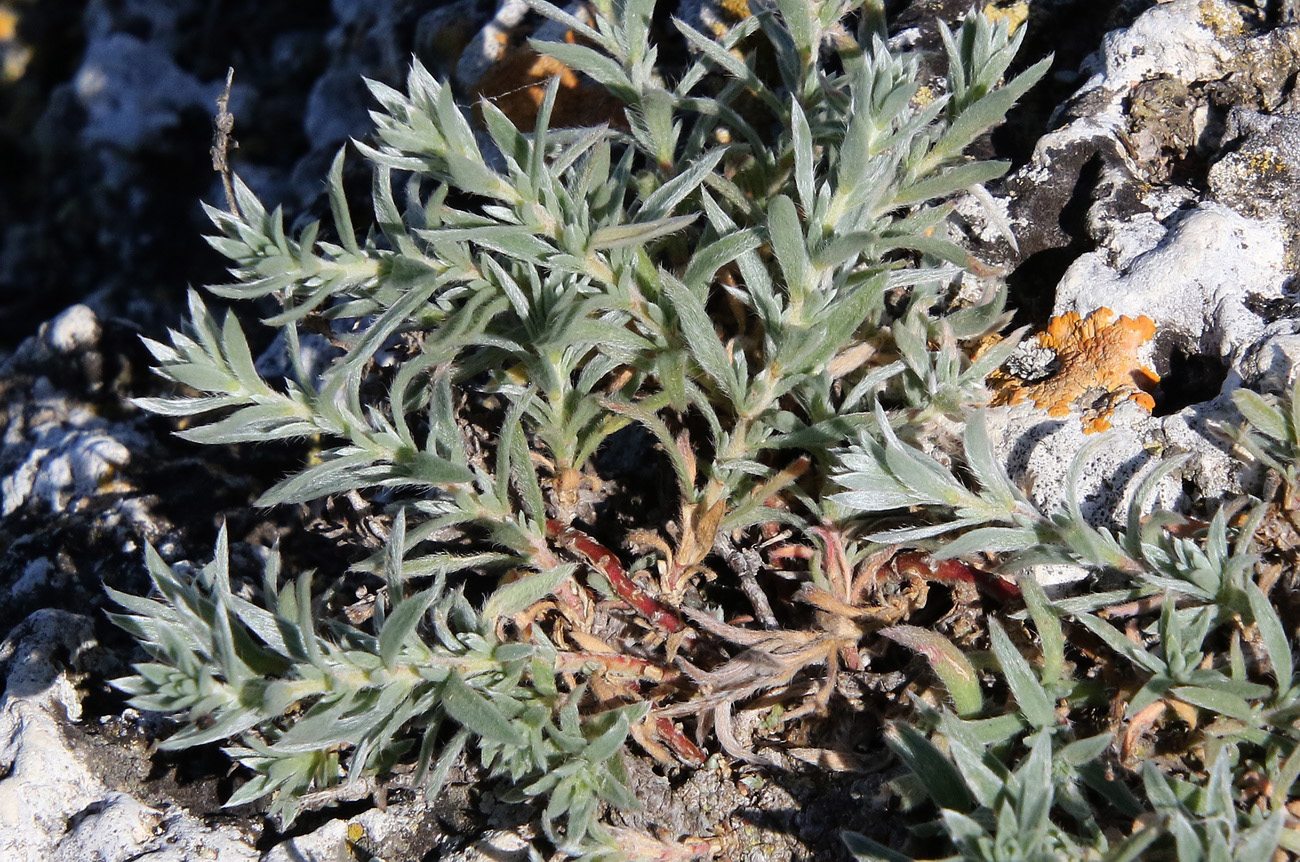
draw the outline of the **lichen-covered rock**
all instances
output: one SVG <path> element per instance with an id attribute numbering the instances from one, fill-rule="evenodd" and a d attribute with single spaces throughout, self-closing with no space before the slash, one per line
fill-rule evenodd
<path id="1" fill-rule="evenodd" d="M 1296 238 L 1300 233 L 1300 116 L 1264 114 L 1246 107 L 1238 106 L 1229 111 L 1225 131 L 1225 150 L 1209 170 L 1207 179 L 1210 191 L 1215 200 L 1246 216 L 1280 222 L 1286 226 L 1283 236 L 1288 247 L 1287 268 L 1294 271 L 1299 251 Z"/>
<path id="2" fill-rule="evenodd" d="M 1129 27 L 1107 35 L 1100 50 L 1080 70 L 1094 74 L 1076 93 L 1076 100 L 1100 91 L 1111 104 L 1118 104 L 1132 88 L 1142 82 L 1167 76 L 1186 81 L 1209 81 L 1238 55 L 1246 29 L 1242 7 L 1226 0 L 1173 0 L 1155 6 L 1141 16 Z"/>
<path id="3" fill-rule="evenodd" d="M 1152 248 L 1123 262 L 1122 270 L 1112 266 L 1104 249 L 1084 255 L 1073 264 L 1057 286 L 1055 311 L 1060 315 L 1072 311 L 1085 313 L 1104 306 L 1119 314 L 1147 316 L 1155 322 L 1155 330 L 1165 338 L 1178 337 L 1192 352 L 1207 352 L 1228 361 L 1263 333 L 1264 323 L 1248 305 L 1255 300 L 1281 298 L 1285 281 L 1285 248 L 1279 224 L 1246 217 L 1226 207 L 1206 203 L 1166 221 L 1167 231 Z"/>
<path id="4" fill-rule="evenodd" d="M 576 73 L 565 64 L 534 49 L 527 41 L 575 42 L 575 34 L 560 24 L 537 16 L 525 0 L 501 0 L 492 19 L 469 40 L 456 65 L 455 79 L 473 98 L 489 100 L 520 128 L 529 131 L 534 128 L 545 92 L 552 78 L 558 77 L 560 82 L 551 122 L 552 127 L 592 126 L 607 123 L 625 125 L 620 102 L 599 85 Z M 569 10 L 586 23 L 590 23 L 590 16 L 583 5 L 576 4 Z"/>
<path id="5" fill-rule="evenodd" d="M 1017 381 L 1007 368 L 992 379 L 999 392 L 993 404 L 1018 404 L 997 419 L 1000 443 L 1011 477 L 1025 484 L 1035 502 L 1049 512 L 1063 503 L 1066 491 L 1063 481 L 1086 439 L 1085 433 L 1115 427 L 1081 474 L 1080 501 L 1084 513 L 1097 523 L 1119 524 L 1131 500 L 1134 478 L 1160 454 L 1192 453 L 1183 475 L 1208 498 L 1238 488 L 1240 469 L 1213 423 L 1237 420 L 1230 399 L 1216 386 L 1187 407 L 1153 417 L 1156 375 L 1147 365 L 1161 362 L 1168 385 L 1172 355 L 1202 356 L 1224 368 L 1223 382 L 1231 388 L 1242 376 L 1236 367 L 1265 331 L 1265 323 L 1253 309 L 1259 302 L 1283 297 L 1285 249 L 1278 224 L 1248 218 L 1217 204 L 1203 204 L 1165 224 L 1141 219 L 1129 235 L 1123 223 L 1112 225 L 1118 248 L 1105 248 L 1080 256 L 1057 284 L 1052 325 L 1028 344 L 1037 345 L 1065 323 L 1106 310 L 1108 320 L 1119 314 L 1149 324 L 1134 329 L 1125 349 L 1093 341 L 1097 354 L 1069 349 L 1038 381 Z M 1152 502 L 1168 508 L 1187 504 L 1178 483 L 1170 477 Z M 1134 379 L 1114 384 L 1115 363 L 1126 365 Z M 1127 350 L 1140 348 L 1131 358 L 1120 363 Z M 1069 577 L 1070 572 L 1052 572 L 1053 579 Z"/>
<path id="6" fill-rule="evenodd" d="M 1117 317 L 1110 309 L 1101 307 L 1081 318 L 1074 310 L 1052 319 L 1045 331 L 1023 343 L 1003 367 L 990 375 L 989 382 L 994 391 L 992 406 L 1017 405 L 1028 399 L 1053 418 L 1062 418 L 1073 411 L 1081 414 L 1085 434 L 1109 429 L 1111 415 L 1123 402 L 1132 402 L 1149 411 L 1155 406 L 1151 393 L 1160 379 L 1137 355 L 1155 334 L 1155 325 L 1146 315 Z"/>
<path id="7" fill-rule="evenodd" d="M 307 834 L 284 840 L 261 855 L 258 862 L 299 862 L 303 860 L 328 860 L 354 858 L 366 854 L 360 858 L 410 859 L 423 858 L 435 844 L 442 843 L 441 831 L 436 827 L 430 828 L 431 817 L 428 808 L 421 804 L 406 803 L 399 805 L 390 805 L 383 809 L 374 808 L 348 819 L 333 819 Z M 508 859 L 510 856 L 491 856 L 492 859 Z"/>
<path id="8" fill-rule="evenodd" d="M 320 208 L 322 168 L 346 137 L 368 131 L 360 74 L 394 82 L 412 53 L 460 84 L 460 97 L 488 96 L 525 122 L 549 73 L 559 73 L 578 113 L 557 115 L 558 123 L 609 120 L 590 83 L 527 50 L 525 38 L 573 38 L 513 0 L 381 4 L 336 0 L 326 9 L 230 4 L 209 16 L 200 0 L 90 0 L 62 23 L 86 49 L 65 59 L 67 77 L 47 80 L 43 117 L 22 124 L 23 156 L 49 162 L 22 186 L 0 184 L 0 214 L 24 213 L 0 227 L 0 356 L 17 346 L 0 366 L 0 596 L 6 614 L 35 601 L 102 602 L 102 582 L 137 577 L 140 545 L 148 538 L 171 560 L 222 516 L 246 509 L 256 490 L 158 443 L 167 430 L 139 420 L 106 365 L 103 330 L 123 308 L 134 321 L 170 319 L 155 303 L 187 280 L 202 281 L 196 196 L 220 194 L 207 166 L 210 105 L 227 66 L 234 63 L 239 171 L 294 215 Z M 1011 474 L 1045 510 L 1062 504 L 1068 468 L 1083 445 L 1099 444 L 1080 472 L 1080 506 L 1098 523 L 1112 522 L 1127 504 L 1136 476 L 1163 453 L 1194 452 L 1185 474 L 1208 495 L 1239 487 L 1238 463 L 1226 456 L 1211 423 L 1238 421 L 1229 394 L 1240 384 L 1280 393 L 1297 371 L 1300 331 L 1284 279 L 1294 269 L 1296 128 L 1300 27 L 1265 28 L 1249 4 L 1215 0 L 1177 0 L 1152 6 L 1133 26 L 1112 35 L 1082 71 L 1083 84 L 1001 197 L 959 205 L 974 225 L 989 204 L 995 214 L 974 231 L 987 244 L 1003 242 L 1000 221 L 1015 229 L 1022 255 L 1052 257 L 1034 280 L 1043 307 L 1031 316 L 1048 335 L 1052 318 L 1082 323 L 1104 306 L 1128 318 L 1141 341 L 1120 365 L 1100 356 L 1096 364 L 1142 374 L 1144 385 L 1109 386 L 1115 374 L 1096 371 L 1102 403 L 1088 403 L 1089 368 L 1070 366 L 1068 398 L 1008 398 L 993 420 Z M 0 857 L 7 859 L 332 859 L 352 847 L 381 858 L 526 859 L 532 832 L 486 825 L 468 790 L 433 813 L 407 798 L 354 816 L 321 814 L 323 825 L 259 854 L 249 833 L 210 826 L 184 806 L 149 795 L 146 780 L 111 782 L 74 732 L 83 725 L 79 679 L 109 676 L 95 667 L 89 619 L 52 610 L 33 615 L 0 646 Z M 667 824 L 676 836 L 704 835 L 736 859 L 824 858 L 838 851 L 838 830 L 874 813 L 860 798 L 853 810 L 794 773 L 766 784 L 756 773 L 709 769 L 670 778 L 645 768 L 637 776 L 647 810 L 616 815 L 640 836 Z M 1222 364 L 1223 380 L 1182 407 L 1169 407 L 1179 352 Z M 676 13 L 706 30 L 722 31 L 752 11 L 744 0 L 682 3 Z M 154 459 L 172 507 L 192 509 L 185 529 L 170 523 L 133 481 Z M 911 3 L 910 20 L 969 7 L 968 0 Z M 267 541 L 290 531 L 260 512 L 241 525 Z M 1045 7 L 1093 8 L 1086 0 L 1041 0 L 1028 6 L 1030 33 Z M 86 291 L 94 294 L 18 346 L 40 320 Z M 106 547 L 131 563 L 118 571 L 86 563 Z M 1183 503 L 1180 483 L 1170 479 L 1156 496 L 1161 506 Z M 1075 579 L 1086 572 L 1056 568 L 1035 572 L 1044 581 Z M 315 335 L 303 341 L 324 362 L 331 348 Z M 123 755 L 150 767 L 144 745 Z M 924 47 L 932 29 L 902 36 Z M 1022 289 L 1016 301 L 1026 309 L 1039 300 Z M 442 835 L 437 820 L 455 823 L 455 836 Z M 1019 260 L 1009 243 L 999 263 Z M 226 509 L 208 499 L 225 488 Z"/>
<path id="9" fill-rule="evenodd" d="M 1222 121 L 1211 95 L 1227 81 L 1254 80 L 1267 52 L 1258 48 L 1268 36 L 1259 20 L 1241 6 L 1221 0 L 1173 0 L 1146 10 L 1130 27 L 1107 34 L 1100 49 L 1083 63 L 1084 84 L 1057 110 L 1058 126 L 1039 138 L 1029 162 L 1006 181 L 1011 198 L 1011 218 L 1026 258 L 1057 249 L 1070 249 L 1076 256 L 1099 242 L 1111 246 L 1124 246 L 1133 226 L 1162 220 L 1199 200 L 1205 166 L 1214 155 L 1222 138 Z M 1050 292 L 1051 283 L 1038 286 Z"/>
<path id="10" fill-rule="evenodd" d="M 1292 119 L 1263 113 L 1280 108 L 1284 95 L 1278 84 L 1295 40 L 1284 28 L 1272 29 L 1253 10 L 1222 0 L 1174 0 L 1147 9 L 1129 28 L 1111 33 L 1082 69 L 1089 77 L 1058 112 L 1063 125 L 1039 139 L 1029 163 L 1007 180 L 1009 220 L 1021 242 L 1025 272 L 1012 274 L 1023 308 L 1036 309 L 1043 335 L 1033 337 L 1029 350 L 1049 332 L 1048 320 L 1083 319 L 1100 309 L 1153 323 L 1154 334 L 1142 351 L 1143 364 L 1161 378 L 1159 387 L 1116 410 L 1106 444 L 1084 471 L 1083 508 L 1098 522 L 1111 522 L 1126 505 L 1132 478 L 1158 454 L 1192 453 L 1183 473 L 1195 497 L 1214 498 L 1241 487 L 1241 468 L 1215 424 L 1240 422 L 1229 394 L 1265 360 L 1257 345 L 1273 330 L 1265 311 L 1286 303 L 1288 276 L 1294 269 L 1293 191 L 1287 183 L 1293 159 Z M 1091 408 L 1076 398 L 1070 417 L 1059 423 L 1060 399 L 1002 409 L 1000 446 L 1013 475 L 1030 483 L 1031 497 L 1049 507 L 1061 499 L 1060 480 L 1087 439 L 1078 429 Z M 1077 392 L 1093 377 L 1104 393 L 1106 361 L 1053 370 Z M 1158 497 L 1161 505 L 1187 505 L 1190 501 L 1171 479 Z M 1051 387 L 1050 379 L 1033 384 L 1036 392 Z"/>

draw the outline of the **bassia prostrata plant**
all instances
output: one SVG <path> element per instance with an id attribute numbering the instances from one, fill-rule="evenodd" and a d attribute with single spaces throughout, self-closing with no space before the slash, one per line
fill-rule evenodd
<path id="1" fill-rule="evenodd" d="M 906 802 L 940 812 L 918 835 L 973 859 L 1129 858 L 1154 846 L 1188 859 L 1277 847 L 1295 770 L 1289 631 L 1269 605 L 1248 545 L 1268 511 L 1231 520 L 1226 509 L 1204 524 L 1135 510 L 1122 534 L 1089 525 L 1076 505 L 1043 514 L 1000 472 L 980 412 L 986 376 L 1014 350 L 1000 291 L 975 299 L 951 288 L 975 261 L 946 234 L 952 196 L 999 177 L 1008 166 L 962 156 L 1046 71 L 1046 60 L 1008 77 L 1021 37 L 975 13 L 943 35 L 947 91 L 921 82 L 917 58 L 889 44 L 881 2 L 779 0 L 714 36 L 674 23 L 689 52 L 670 76 L 657 62 L 653 0 L 603 1 L 586 18 L 538 1 L 536 11 L 568 28 L 574 39 L 533 45 L 607 90 L 626 107 L 598 127 L 552 128 L 562 82 L 547 85 L 527 130 L 488 100 L 468 108 L 416 62 L 403 91 L 373 82 L 375 136 L 354 145 L 373 170 L 371 229 L 358 233 L 343 190 L 344 153 L 329 174 L 332 227 L 293 234 L 238 180 L 228 209 L 211 208 L 214 247 L 233 262 L 233 282 L 209 290 L 226 301 L 276 307 L 261 323 L 278 330 L 289 379 L 264 377 L 235 312 L 218 319 L 194 293 L 187 327 L 149 346 L 178 394 L 137 403 L 186 422 L 181 437 L 208 445 L 310 439 L 312 460 L 261 496 L 264 507 L 353 495 L 372 508 L 387 534 L 384 551 L 359 560 L 348 576 L 370 586 L 372 606 L 355 617 L 330 611 L 335 584 L 282 575 L 273 552 L 256 584 L 230 569 L 224 533 L 212 562 L 194 574 L 147 555 L 157 598 L 113 594 L 128 613 L 117 618 L 154 657 L 119 683 L 137 706 L 177 716 L 181 729 L 161 744 L 170 749 L 219 742 L 251 775 L 229 802 L 267 799 L 283 822 L 330 787 L 397 775 L 433 797 L 462 756 L 537 804 L 544 835 L 563 854 L 617 853 L 600 806 L 637 803 L 621 758 L 627 741 L 668 765 L 698 766 L 708 748 L 772 769 L 783 752 L 737 734 L 734 711 L 761 702 L 771 737 L 828 715 L 840 677 L 889 648 L 927 655 L 939 685 L 892 693 L 890 745 L 916 777 L 897 782 Z M 1046 562 L 1077 563 L 1129 579 L 1122 592 L 1052 606 L 1030 582 L 1022 590 L 988 572 Z M 637 447 L 671 474 L 669 494 L 650 488 L 639 517 L 616 511 L 619 482 L 599 465 L 602 453 Z M 979 607 L 978 584 L 1006 619 L 955 630 L 960 614 L 919 626 L 936 579 L 960 607 Z M 1264 432 L 1243 445 L 1290 482 L 1283 443 L 1295 431 L 1252 402 L 1243 406 Z M 1193 728 L 1175 763 L 1134 768 L 1146 734 L 1178 721 Z M 696 849 L 623 835 L 622 846 L 692 854 Z M 880 845 L 853 837 L 854 852 L 899 858 Z M 1088 634 L 1067 660 L 1063 624 Z M 1107 690 L 1098 674 L 1138 683 Z"/>

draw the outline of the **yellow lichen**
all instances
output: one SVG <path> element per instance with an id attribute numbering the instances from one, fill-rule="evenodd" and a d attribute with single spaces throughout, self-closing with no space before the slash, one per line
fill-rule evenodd
<path id="1" fill-rule="evenodd" d="M 734 21 L 740 21 L 749 18 L 752 13 L 749 5 L 748 0 L 720 0 L 719 7 L 729 20 Z"/>
<path id="2" fill-rule="evenodd" d="M 921 85 L 917 90 L 912 100 L 912 104 L 918 108 L 924 108 L 933 102 L 939 96 L 934 87 L 927 85 Z"/>
<path id="3" fill-rule="evenodd" d="M 1198 9 L 1201 21 L 1218 39 L 1230 39 L 1242 36 L 1246 31 L 1246 24 L 1239 11 L 1230 8 L 1218 0 L 1200 0 Z"/>
<path id="4" fill-rule="evenodd" d="M 1249 172 L 1260 178 L 1284 177 L 1289 173 L 1287 164 L 1277 153 L 1268 151 L 1257 151 L 1248 153 L 1239 154 Z"/>
<path id="5" fill-rule="evenodd" d="M 1038 337 L 1038 345 L 1055 354 L 1055 371 L 1042 379 L 1029 382 L 1003 369 L 996 370 L 987 380 L 994 393 L 991 403 L 996 406 L 1020 404 L 1027 397 L 1054 418 L 1066 417 L 1074 407 L 1080 412 L 1085 433 L 1104 431 L 1110 427 L 1110 417 L 1120 404 L 1130 400 L 1150 411 L 1156 405 L 1150 391 L 1159 381 L 1159 376 L 1137 359 L 1137 350 L 1154 336 L 1155 323 L 1146 316 L 1117 318 L 1109 308 L 1099 308 L 1082 320 L 1075 311 L 1055 317 Z"/>
<path id="6" fill-rule="evenodd" d="M 984 7 L 983 12 L 986 18 L 995 23 L 1001 20 L 1006 21 L 1009 31 L 1014 34 L 1027 20 L 1029 16 L 1029 3 L 1025 0 L 1016 0 L 1018 1 L 1003 5 L 991 3 Z"/>

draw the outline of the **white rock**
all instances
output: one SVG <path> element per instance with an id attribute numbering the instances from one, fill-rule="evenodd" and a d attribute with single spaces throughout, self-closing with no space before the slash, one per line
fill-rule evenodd
<path id="1" fill-rule="evenodd" d="M 1259 391 L 1282 395 L 1289 393 L 1296 380 L 1300 366 L 1300 320 L 1286 319 L 1269 325 L 1264 335 L 1244 353 L 1236 368 L 1240 377 Z"/>
<path id="2" fill-rule="evenodd" d="M 38 337 L 50 345 L 52 349 L 61 354 L 67 354 L 90 349 L 97 345 L 101 334 L 99 323 L 95 314 L 87 305 L 78 304 L 70 307 L 41 327 Z"/>
<path id="3" fill-rule="evenodd" d="M 161 812 L 146 806 L 126 793 L 109 793 L 73 815 L 69 822 L 69 830 L 52 849 L 49 858 L 51 862 L 82 862 L 86 860 L 102 860 L 106 862 L 124 862 L 138 856 L 138 848 L 148 846 L 161 822 Z"/>
<path id="4" fill-rule="evenodd" d="M 118 862 L 146 858 L 154 862 L 186 862 L 209 859 L 251 862 L 259 855 L 233 828 L 209 828 L 173 805 L 160 811 L 104 784 L 96 764 L 70 742 L 63 726 L 81 718 L 80 700 L 71 673 L 87 669 L 95 643 L 90 619 L 61 610 L 38 610 L 15 628 L 0 647 L 0 672 L 6 676 L 0 702 L 0 854 L 4 862 Z"/>
<path id="5" fill-rule="evenodd" d="M 33 559 L 25 565 L 22 575 L 8 589 L 8 593 L 11 598 L 18 598 L 39 588 L 47 582 L 51 574 L 56 571 L 55 565 L 47 558 Z"/>
<path id="6" fill-rule="evenodd" d="M 1072 264 L 1058 285 L 1054 315 L 1076 310 L 1082 317 L 1098 307 L 1108 307 L 1118 315 L 1146 315 L 1156 323 L 1157 332 L 1176 332 L 1196 351 L 1231 360 L 1263 334 L 1264 322 L 1244 305 L 1248 297 L 1282 298 L 1285 279 L 1285 248 L 1280 223 L 1249 219 L 1219 204 L 1203 203 L 1173 224 L 1150 250 L 1134 256 L 1129 248 L 1128 263 L 1121 271 L 1112 267 L 1104 251 L 1085 254 Z M 1151 239 L 1155 234 L 1145 225 L 1142 235 Z"/>
<path id="7" fill-rule="evenodd" d="M 130 461 L 131 452 L 122 439 L 133 440 L 139 435 L 131 429 L 102 426 L 83 429 L 53 422 L 34 429 L 35 439 L 17 466 L 0 479 L 0 515 L 9 515 L 32 499 L 41 500 L 53 511 L 64 511 L 73 499 L 92 496 L 113 473 Z M 14 449 L 12 444 L 0 449 Z"/>
<path id="8" fill-rule="evenodd" d="M 1038 140 L 1031 162 L 1010 181 L 1021 194 L 1039 194 L 1013 213 L 1024 234 L 1042 236 L 1041 209 L 1087 190 L 1094 195 L 1084 225 L 1095 250 L 1076 259 L 1056 286 L 1053 315 L 1109 308 L 1118 315 L 1147 316 L 1156 323 L 1156 339 L 1143 347 L 1138 360 L 1152 366 L 1157 347 L 1213 357 L 1229 368 L 1221 393 L 1166 417 L 1153 417 L 1131 402 L 1117 411 L 1101 449 L 1093 454 L 1080 479 L 1079 504 L 1093 523 L 1119 526 L 1131 499 L 1135 476 L 1162 456 L 1190 453 L 1181 475 L 1162 482 L 1155 503 L 1164 508 L 1184 504 L 1181 480 L 1188 480 L 1210 499 L 1241 490 L 1242 470 L 1214 423 L 1240 423 L 1229 394 L 1247 378 L 1288 376 L 1300 351 L 1297 328 L 1271 327 L 1250 308 L 1253 300 L 1282 301 L 1288 274 L 1287 231 L 1280 219 L 1256 218 L 1218 203 L 1202 202 L 1202 193 L 1189 188 L 1145 184 L 1143 167 L 1134 161 L 1129 111 L 1132 92 L 1141 83 L 1165 77 L 1188 86 L 1226 78 L 1240 60 L 1244 31 L 1239 8 L 1225 0 L 1172 0 L 1145 11 L 1128 29 L 1109 34 L 1083 67 L 1090 77 L 1061 110 L 1073 114 L 1065 125 Z M 1029 484 L 1031 498 L 1048 512 L 1064 502 L 1063 480 L 1081 447 L 1091 441 L 1074 415 L 1056 421 L 1030 403 L 996 411 L 1001 448 L 1011 476 Z M 1033 573 L 1046 583 L 1061 583 L 1086 576 L 1085 570 L 1042 566 Z M 1085 164 L 1101 164 L 1092 189 L 1070 189 Z M 1193 136 L 1203 133 L 1208 118 L 1203 111 L 1190 117 Z M 1277 339 L 1270 347 L 1260 346 L 1266 335 Z M 1062 242 L 1048 231 L 1045 242 Z"/>
<path id="9" fill-rule="evenodd" d="M 63 652 L 75 658 L 94 642 L 90 620 L 70 613 L 46 609 L 35 613 L 12 631 L 0 648 L 0 668 L 6 672 L 5 693 L 0 698 L 0 775 L 0 850 L 0 858 L 14 862 L 46 862 L 64 833 L 69 818 L 95 801 L 103 790 L 98 781 L 76 758 L 61 731 L 61 721 L 76 721 L 80 715 L 80 701 L 67 673 L 54 665 L 56 654 Z"/>
<path id="10" fill-rule="evenodd" d="M 531 830 L 526 828 L 522 830 L 493 830 L 463 849 L 446 857 L 444 862 L 524 862 L 529 859 L 532 848 L 528 835 Z"/>
<path id="11" fill-rule="evenodd" d="M 101 335 L 101 328 L 98 320 L 92 309 L 81 303 L 69 307 L 52 319 L 41 324 L 34 338 L 25 339 L 9 360 L 0 365 L 0 376 L 12 373 L 19 367 L 37 365 L 54 361 L 63 361 L 68 357 L 96 349 Z"/>
<path id="12" fill-rule="evenodd" d="M 527 0 L 500 0 L 494 18 L 476 34 L 463 52 L 456 69 L 456 79 L 463 87 L 472 88 L 498 62 L 505 56 L 510 35 L 524 20 L 530 9 Z"/>
<path id="13" fill-rule="evenodd" d="M 302 862 L 308 860 L 323 862 L 340 858 L 347 858 L 348 822 L 340 820 L 333 820 L 306 835 L 288 839 L 260 856 L 260 862 Z"/>
<path id="14" fill-rule="evenodd" d="M 1221 69 L 1235 57 L 1234 48 L 1223 40 L 1213 25 L 1219 23 L 1226 27 L 1241 26 L 1241 13 L 1223 0 L 1173 0 L 1144 12 L 1130 27 L 1106 34 L 1100 51 L 1086 59 L 1082 68 L 1096 73 L 1081 88 L 1076 96 L 1095 90 L 1104 90 L 1118 98 L 1123 92 L 1142 81 L 1170 74 L 1184 81 L 1212 80 L 1221 76 Z"/>
<path id="15" fill-rule="evenodd" d="M 46 376 L 36 376 L 24 398 L 11 401 L 3 415 L 0 440 L 0 516 L 11 514 L 30 501 L 40 500 L 53 511 L 64 511 L 78 499 L 93 496 L 131 459 L 132 451 L 143 451 L 150 443 L 131 423 L 109 422 L 91 409 L 69 398 Z M 35 336 L 24 341 L 0 371 L 0 376 L 47 373 L 53 375 L 60 365 L 94 356 L 102 334 L 96 314 L 86 305 L 74 305 L 42 325 Z"/>
<path id="16" fill-rule="evenodd" d="M 302 862 L 306 860 L 320 860 L 324 862 L 353 857 L 348 845 L 352 844 L 387 855 L 389 847 L 400 849 L 410 844 L 418 832 L 428 829 L 422 821 L 426 819 L 427 810 L 423 804 L 390 805 L 385 809 L 370 809 L 348 820 L 333 820 L 306 835 L 286 840 L 262 855 L 259 862 Z"/>
<path id="17" fill-rule="evenodd" d="M 1216 399 L 1189 407 L 1160 421 L 1158 433 L 1154 437 L 1164 454 L 1184 453 L 1191 456 L 1181 469 L 1181 476 L 1211 499 L 1243 492 L 1243 464 L 1231 454 L 1231 443 L 1215 426 L 1232 427 L 1241 423 L 1241 417 L 1231 399 L 1231 390 L 1237 387 L 1230 382 Z"/>
<path id="18" fill-rule="evenodd" d="M 1076 499 L 1084 516 L 1092 523 L 1118 525 L 1124 518 L 1135 487 L 1134 478 L 1154 461 L 1147 442 L 1158 424 L 1138 404 L 1121 404 L 1111 418 L 1111 429 L 1087 435 L 1077 414 L 1054 419 L 1028 401 L 1013 407 L 993 409 L 989 413 L 989 433 L 1012 481 L 1026 490 L 1031 501 L 1045 514 L 1061 510 L 1067 502 L 1068 478 L 1083 447 L 1096 446 L 1079 471 Z M 1177 503 L 1176 485 L 1166 485 L 1157 499 L 1163 506 Z"/>

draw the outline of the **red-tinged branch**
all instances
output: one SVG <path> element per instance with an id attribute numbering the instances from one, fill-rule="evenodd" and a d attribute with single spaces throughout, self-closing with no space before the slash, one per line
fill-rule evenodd
<path id="1" fill-rule="evenodd" d="M 699 748 L 667 717 L 654 717 L 654 729 L 659 738 L 676 755 L 685 763 L 697 767 L 703 765 L 707 759 L 705 753 Z"/>
<path id="2" fill-rule="evenodd" d="M 892 561 L 895 570 L 902 574 L 912 574 L 925 579 L 945 583 L 965 582 L 974 584 L 980 591 L 999 601 L 1008 601 L 1021 595 L 1018 585 L 958 560 L 936 560 L 921 552 L 911 551 L 898 554 Z"/>
<path id="3" fill-rule="evenodd" d="M 680 617 L 672 610 L 647 593 L 629 577 L 615 554 L 587 534 L 554 520 L 547 520 L 548 533 L 558 545 L 582 558 L 604 575 L 616 594 L 640 615 L 665 634 L 674 634 L 684 630 L 686 626 Z"/>
<path id="4" fill-rule="evenodd" d="M 650 661 L 635 656 L 589 652 L 559 652 L 556 657 L 555 670 L 577 672 L 592 664 L 599 665 L 609 672 L 645 679 L 655 682 L 672 681 L 680 676 L 679 671 L 664 668 Z"/>

